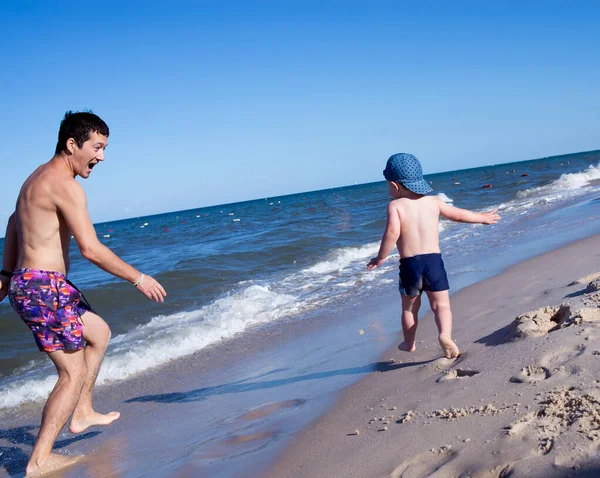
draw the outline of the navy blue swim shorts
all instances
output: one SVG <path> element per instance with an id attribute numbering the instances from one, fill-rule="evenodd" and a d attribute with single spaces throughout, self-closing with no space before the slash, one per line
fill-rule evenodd
<path id="1" fill-rule="evenodd" d="M 421 294 L 423 290 L 435 292 L 449 290 L 449 285 L 443 261 L 440 253 L 428 253 L 400 259 L 399 273 L 400 279 L 399 285 L 400 293 L 405 296 L 409 296 L 413 297 Z"/>

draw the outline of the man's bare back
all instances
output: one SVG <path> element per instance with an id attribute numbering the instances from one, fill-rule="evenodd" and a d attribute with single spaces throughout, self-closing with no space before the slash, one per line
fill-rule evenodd
<path id="1" fill-rule="evenodd" d="M 59 210 L 56 198 L 76 180 L 51 162 L 41 166 L 29 176 L 22 187 L 17 202 L 15 214 L 17 233 L 20 238 L 19 251 L 16 268 L 28 268 L 62 272 L 66 275 L 69 269 L 69 263 L 70 229 Z"/>

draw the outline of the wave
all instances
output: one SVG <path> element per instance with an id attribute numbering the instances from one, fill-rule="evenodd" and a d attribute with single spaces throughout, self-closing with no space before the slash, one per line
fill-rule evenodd
<path id="1" fill-rule="evenodd" d="M 274 293 L 268 286 L 250 285 L 239 292 L 219 299 L 207 306 L 195 311 L 178 313 L 166 316 L 158 316 L 126 333 L 113 339 L 97 381 L 98 385 L 112 381 L 125 379 L 137 373 L 157 367 L 175 359 L 192 354 L 210 345 L 232 337 L 253 325 L 274 321 L 296 314 L 302 306 L 292 295 Z M 47 398 L 56 381 L 56 376 L 50 367 L 42 367 L 33 373 L 29 373 L 3 385 L 0 395 L 0 408 L 10 408 L 27 401 L 34 401 Z"/>
<path id="2" fill-rule="evenodd" d="M 342 270 L 348 267 L 357 261 L 369 259 L 377 254 L 379 246 L 379 243 L 373 243 L 360 247 L 350 247 L 338 249 L 331 252 L 326 260 L 320 262 L 302 271 L 306 274 L 325 274 Z"/>
<path id="3" fill-rule="evenodd" d="M 549 195 L 553 196 L 557 193 L 562 194 L 573 190 L 577 190 L 589 185 L 593 181 L 600 179 L 600 164 L 596 166 L 591 165 L 584 171 L 576 173 L 567 173 L 563 174 L 556 180 L 549 184 L 524 190 L 517 193 L 517 198 L 529 198 L 535 196 L 537 197 Z"/>
<path id="4" fill-rule="evenodd" d="M 343 293 L 352 290 L 359 284 L 383 279 L 380 273 L 370 273 L 365 270 L 366 261 L 377 253 L 379 243 L 373 243 L 360 247 L 348 247 L 332 251 L 327 259 L 307 269 L 293 273 L 272 284 L 257 284 L 252 281 L 238 282 L 238 289 L 197 310 L 154 317 L 148 322 L 113 338 L 97 381 L 98 385 L 127 378 L 199 351 L 210 345 L 229 339 L 253 326 L 294 317 L 313 309 L 322 307 Z M 47 398 L 57 380 L 53 367 L 44 365 L 29 371 L 21 370 L 3 383 L 0 392 L 0 408 L 12 408 L 26 402 L 37 401 Z"/>

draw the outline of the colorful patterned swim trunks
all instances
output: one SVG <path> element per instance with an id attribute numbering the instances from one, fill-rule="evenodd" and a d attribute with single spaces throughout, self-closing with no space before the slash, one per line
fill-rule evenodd
<path id="1" fill-rule="evenodd" d="M 10 284 L 8 297 L 13 308 L 31 330 L 40 351 L 49 353 L 60 350 L 74 351 L 81 350 L 84 344 L 81 315 L 92 309 L 78 289 L 70 283 L 62 273 L 32 269 L 19 269 L 14 271 Z"/>

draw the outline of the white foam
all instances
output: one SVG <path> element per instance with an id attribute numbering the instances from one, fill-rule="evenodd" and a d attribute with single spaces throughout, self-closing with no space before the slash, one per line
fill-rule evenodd
<path id="1" fill-rule="evenodd" d="M 563 174 L 555 181 L 547 185 L 524 190 L 517 193 L 517 197 L 522 198 L 528 198 L 534 196 L 539 196 L 552 195 L 551 200 L 560 199 L 560 194 L 573 190 L 577 190 L 589 185 L 591 181 L 600 179 L 600 165 L 597 166 L 591 165 L 585 170 L 578 173 L 567 173 Z M 558 192 L 559 198 L 555 197 Z"/>
<path id="2" fill-rule="evenodd" d="M 97 381 L 99 385 L 111 381 L 125 379 L 137 373 L 157 367 L 170 361 L 193 353 L 213 344 L 232 337 L 253 325 L 277 320 L 298 313 L 303 306 L 292 295 L 274 293 L 266 286 L 252 285 L 239 292 L 222 298 L 198 310 L 157 317 L 125 334 L 115 337 L 110 346 Z M 34 373 L 19 377 L 4 386 L 0 392 L 0 408 L 13 407 L 25 402 L 46 399 L 56 382 L 56 377 L 46 366 Z"/>
<path id="3" fill-rule="evenodd" d="M 307 274 L 325 274 L 334 272 L 338 272 L 348 267 L 358 261 L 364 261 L 376 255 L 379 247 L 379 243 L 373 243 L 360 247 L 351 247 L 338 249 L 331 252 L 326 260 L 319 262 L 311 267 L 302 271 Z"/>
<path id="4" fill-rule="evenodd" d="M 446 203 L 453 203 L 454 201 L 454 200 L 447 196 L 445 193 L 441 192 L 437 194 L 437 198 L 438 197 L 444 201 Z"/>

